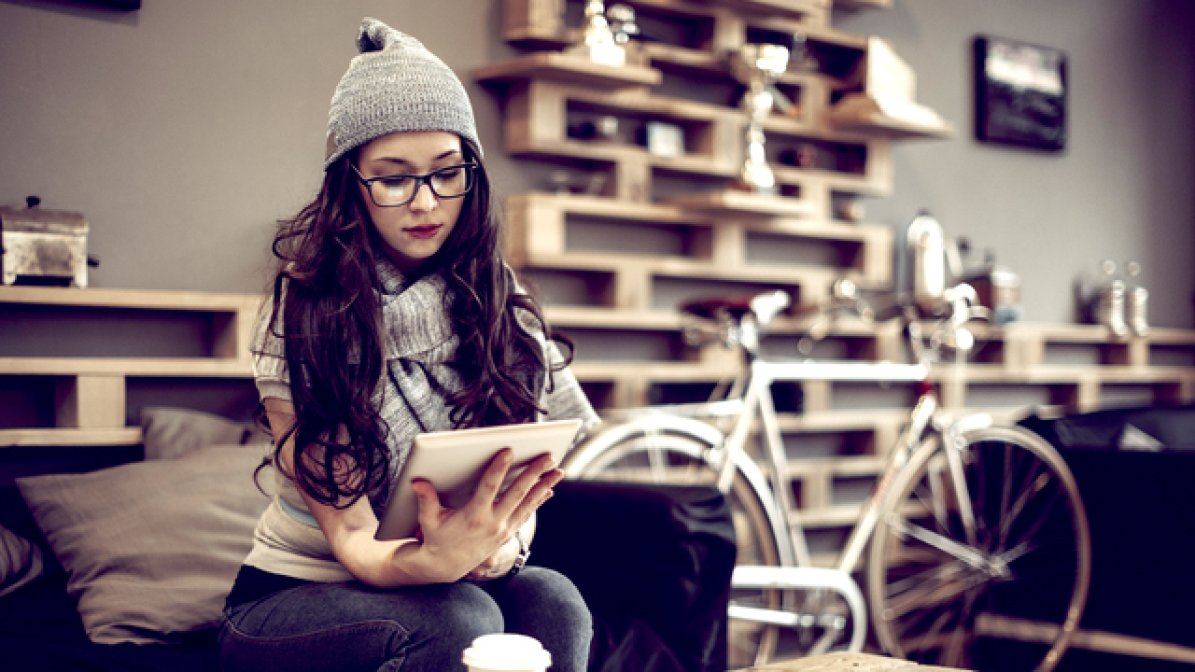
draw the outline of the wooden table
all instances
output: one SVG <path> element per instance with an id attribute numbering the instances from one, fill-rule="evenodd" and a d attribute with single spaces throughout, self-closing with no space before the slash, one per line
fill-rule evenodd
<path id="1" fill-rule="evenodd" d="M 786 662 L 775 662 L 743 669 L 736 672 L 838 672 L 842 671 L 855 672 L 958 672 L 959 668 L 921 665 L 916 663 L 873 654 L 839 652 L 790 660 Z"/>

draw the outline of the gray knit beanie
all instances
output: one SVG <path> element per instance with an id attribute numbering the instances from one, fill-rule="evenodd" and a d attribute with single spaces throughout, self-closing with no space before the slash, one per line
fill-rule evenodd
<path id="1" fill-rule="evenodd" d="M 361 54 L 354 57 L 333 94 L 329 115 L 325 169 L 351 150 L 388 133 L 402 131 L 446 131 L 456 133 L 472 142 L 481 151 L 472 106 L 462 83 L 450 68 L 416 39 L 372 18 L 364 18 L 356 43 Z"/>

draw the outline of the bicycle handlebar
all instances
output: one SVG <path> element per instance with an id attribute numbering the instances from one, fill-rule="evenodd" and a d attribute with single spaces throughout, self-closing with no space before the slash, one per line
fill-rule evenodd
<path id="1" fill-rule="evenodd" d="M 967 325 L 974 321 L 991 322 L 992 311 L 979 303 L 977 291 L 969 284 L 961 283 L 947 289 L 943 294 L 943 301 L 946 307 L 946 315 L 933 324 L 926 334 L 922 330 L 921 323 L 911 319 L 906 326 L 908 331 L 910 344 L 918 361 L 928 363 L 946 361 L 945 354 L 952 351 L 956 362 L 964 361 L 976 344 L 974 335 Z"/>
<path id="2" fill-rule="evenodd" d="M 798 351 L 808 356 L 812 351 L 812 344 L 828 336 L 841 315 L 849 315 L 870 325 L 894 319 L 902 319 L 916 362 L 923 364 L 947 361 L 946 354 L 953 353 L 956 361 L 964 360 L 975 346 L 975 337 L 967 325 L 974 321 L 991 321 L 991 310 L 980 304 L 975 288 L 965 282 L 952 286 L 943 293 L 941 307 L 943 311 L 927 328 L 923 325 L 923 316 L 916 304 L 894 298 L 878 310 L 859 293 L 853 282 L 841 277 L 832 284 L 829 300 L 811 311 L 812 321 L 798 343 Z M 699 301 L 686 304 L 682 310 L 702 320 L 696 323 L 689 322 L 684 325 L 685 342 L 692 345 L 720 342 L 727 348 L 741 348 L 753 356 L 757 354 L 760 335 L 772 320 L 790 306 L 791 300 L 787 292 L 777 290 L 746 297 Z"/>

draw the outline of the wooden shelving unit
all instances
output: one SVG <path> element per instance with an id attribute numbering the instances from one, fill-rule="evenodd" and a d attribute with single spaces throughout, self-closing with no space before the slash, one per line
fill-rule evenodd
<path id="1" fill-rule="evenodd" d="M 888 226 L 836 220 L 834 203 L 861 195 L 883 195 L 892 188 L 890 148 L 895 122 L 853 119 L 846 131 L 840 118 L 831 124 L 830 111 L 846 95 L 866 95 L 876 68 L 868 55 L 883 52 L 883 67 L 891 69 L 892 57 L 871 38 L 843 33 L 829 26 L 831 3 L 825 0 L 632 1 L 642 32 L 652 38 L 628 44 L 628 68 L 596 67 L 572 47 L 582 35 L 582 2 L 561 0 L 509 0 L 503 4 L 504 39 L 530 52 L 472 73 L 503 101 L 505 150 L 514 157 L 562 166 L 593 187 L 577 192 L 559 189 L 510 196 L 506 202 L 511 260 L 553 308 L 557 327 L 641 331 L 649 323 L 657 336 L 674 338 L 680 328 L 674 313 L 686 287 L 693 293 L 742 292 L 778 287 L 791 291 L 799 309 L 821 302 L 835 278 L 845 276 L 866 287 L 885 287 L 892 279 L 892 232 Z M 768 159 L 778 182 L 777 194 L 759 194 L 734 188 L 743 158 L 747 118 L 738 105 L 745 87 L 733 77 L 729 56 L 747 43 L 791 41 L 800 34 L 808 54 L 777 81 L 776 90 L 792 104 L 764 122 Z M 614 361 L 586 362 L 583 350 L 579 370 L 608 389 L 598 402 L 644 403 L 652 399 L 650 375 L 677 382 L 702 382 L 725 372 L 726 358 L 706 353 L 674 353 L 673 361 L 632 362 L 624 376 Z M 680 152 L 650 152 L 642 139 L 644 125 L 669 124 L 682 138 Z M 618 130 L 599 139 L 576 137 L 573 128 L 602 117 L 615 120 Z M 944 127 L 918 129 L 907 123 L 899 134 L 935 138 L 949 131 Z M 581 287 L 571 297 L 559 288 Z"/>
<path id="2" fill-rule="evenodd" d="M 14 426 L 18 419 L 0 416 L 0 447 L 29 446 L 92 446 L 135 445 L 141 442 L 140 430 L 128 422 L 128 382 L 133 379 L 157 379 L 185 385 L 207 380 L 251 380 L 248 346 L 253 321 L 261 301 L 260 296 L 210 293 L 0 286 L 0 323 L 5 325 L 0 341 L 0 390 L 12 396 L 10 407 L 26 408 L 29 415 L 42 420 L 37 426 Z M 116 332 L 129 341 L 170 339 L 172 335 L 202 344 L 199 348 L 172 357 L 169 343 L 146 348 L 152 355 L 136 354 L 137 346 L 111 340 L 112 332 L 100 329 L 104 325 L 125 325 Z M 158 331 L 142 332 L 142 325 L 149 325 Z"/>
<path id="3" fill-rule="evenodd" d="M 738 365 L 731 354 L 715 346 L 697 349 L 684 345 L 678 303 L 698 295 L 784 288 L 792 293 L 799 309 L 821 301 L 835 277 L 848 276 L 864 287 L 883 288 L 892 283 L 893 231 L 886 225 L 837 219 L 835 204 L 843 199 L 887 193 L 892 184 L 890 149 L 896 138 L 940 139 L 949 129 L 911 125 L 894 134 L 892 120 L 831 120 L 841 100 L 874 94 L 877 67 L 893 68 L 892 54 L 869 37 L 843 34 L 829 26 L 831 4 L 824 0 L 632 0 L 645 28 L 674 39 L 643 44 L 631 67 L 601 66 L 566 51 L 579 34 L 580 0 L 507 0 L 502 4 L 504 37 L 529 52 L 474 72 L 504 104 L 505 147 L 512 155 L 603 180 L 579 180 L 599 187 L 579 193 L 551 187 L 506 198 L 508 252 L 525 280 L 545 302 L 549 321 L 579 344 L 575 372 L 600 410 L 700 397 Z M 136 445 L 141 437 L 131 421 L 131 386 L 159 381 L 177 389 L 222 381 L 250 385 L 249 334 L 262 297 L 256 295 L 0 286 L 0 446 Z M 979 358 L 961 375 L 944 367 L 934 372 L 946 405 L 1013 417 L 1031 404 L 1084 411 L 1121 400 L 1188 402 L 1195 398 L 1195 331 L 1155 328 L 1148 336 L 1119 339 L 1095 325 L 1015 324 L 979 332 Z M 898 434 L 912 389 L 810 381 L 787 391 L 780 421 L 790 447 L 790 476 L 807 524 L 834 532 L 852 517 L 851 491 L 876 473 L 882 451 Z M 746 119 L 736 106 L 742 90 L 726 66 L 727 49 L 800 31 L 820 68 L 790 71 L 777 85 L 797 106 L 766 121 L 767 147 L 781 190 L 770 198 L 729 188 L 740 162 Z M 819 346 L 818 356 L 881 360 L 905 360 L 908 352 L 895 326 L 841 322 Z M 636 140 L 634 130 L 649 122 L 665 122 L 682 129 L 684 150 L 679 156 L 654 155 Z M 811 325 L 797 311 L 774 322 L 765 350 L 794 355 L 794 343 Z M 598 114 L 615 116 L 622 132 L 602 141 L 570 137 L 569 128 Z M 784 165 L 780 153 L 810 147 L 820 159 L 811 166 Z M 180 333 L 200 347 L 166 347 Z M 102 331 L 108 321 L 125 327 Z"/>
<path id="4" fill-rule="evenodd" d="M 695 296 L 783 288 L 794 295 L 796 313 L 825 299 L 835 277 L 849 277 L 862 287 L 884 289 L 893 281 L 893 232 L 889 226 L 837 219 L 837 204 L 862 196 L 883 196 L 892 190 L 892 142 L 951 138 L 951 126 L 915 100 L 915 75 L 881 39 L 834 30 L 831 9 L 863 10 L 890 6 L 889 0 L 630 0 L 649 39 L 629 44 L 627 69 L 588 66 L 574 47 L 583 35 L 581 0 L 508 0 L 503 3 L 503 38 L 526 54 L 472 73 L 503 103 L 505 148 L 512 157 L 552 165 L 581 176 L 572 183 L 600 186 L 579 192 L 552 187 L 507 197 L 508 247 L 513 263 L 546 303 L 549 321 L 579 344 L 575 371 L 600 409 L 697 398 L 734 369 L 735 359 L 714 345 L 697 350 L 683 345 L 678 304 Z M 1011 419 L 1033 404 L 1076 410 L 1098 407 L 1124 390 L 1158 401 L 1188 401 L 1195 397 L 1195 332 L 1155 329 L 1148 337 L 1118 340 L 1098 326 L 1017 324 L 981 332 L 981 358 L 960 375 L 944 366 L 933 373 L 948 407 L 979 408 Z M 909 388 L 866 389 L 856 384 L 810 382 L 795 386 L 781 420 L 791 450 L 790 476 L 807 525 L 833 531 L 853 522 L 857 511 L 845 486 L 874 477 L 882 450 L 896 438 L 913 394 Z M 779 78 L 776 88 L 792 105 L 764 122 L 767 156 L 778 182 L 778 194 L 765 196 L 732 188 L 742 160 L 747 119 L 738 106 L 744 87 L 734 79 L 728 55 L 748 43 L 791 44 L 795 34 L 803 37 L 808 58 Z M 894 325 L 839 324 L 822 346 L 833 356 L 861 359 L 907 359 L 907 349 Z M 636 130 L 659 121 L 679 129 L 684 149 L 677 155 L 652 154 Z M 810 327 L 806 319 L 782 316 L 769 339 L 776 352 L 795 354 L 794 341 Z M 604 116 L 617 120 L 618 133 L 599 139 L 577 137 L 570 129 Z"/>

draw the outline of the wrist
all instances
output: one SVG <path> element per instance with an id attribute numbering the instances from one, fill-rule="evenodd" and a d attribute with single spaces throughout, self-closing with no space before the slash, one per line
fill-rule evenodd
<path id="1" fill-rule="evenodd" d="M 413 546 L 404 564 L 404 568 L 410 577 L 410 584 L 430 584 L 449 583 L 459 580 L 466 572 L 456 568 L 454 562 L 425 543 L 420 543 Z"/>
<path id="2" fill-rule="evenodd" d="M 515 576 L 524 568 L 530 555 L 530 546 L 528 542 L 524 540 L 522 535 L 517 531 L 513 538 L 517 544 L 517 553 L 510 568 L 507 572 L 506 576 Z"/>

